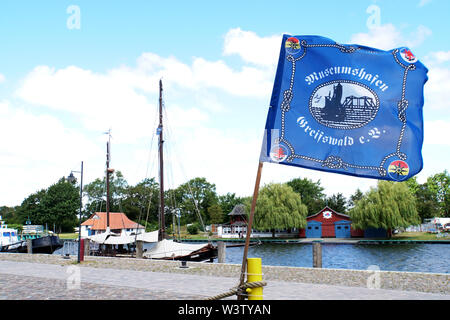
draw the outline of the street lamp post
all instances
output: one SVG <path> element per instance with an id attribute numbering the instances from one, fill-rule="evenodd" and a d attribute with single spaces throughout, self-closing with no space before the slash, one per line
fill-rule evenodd
<path id="1" fill-rule="evenodd" d="M 71 171 L 71 172 L 68 178 L 68 181 L 71 182 L 75 180 L 75 178 L 73 175 L 74 172 L 79 173 L 81 174 L 80 187 L 80 200 L 79 219 L 79 227 L 78 234 L 79 232 L 78 243 L 78 249 L 77 262 L 80 263 L 81 240 L 81 224 L 82 204 L 82 198 L 83 178 L 83 160 L 81 163 L 81 171 Z"/>

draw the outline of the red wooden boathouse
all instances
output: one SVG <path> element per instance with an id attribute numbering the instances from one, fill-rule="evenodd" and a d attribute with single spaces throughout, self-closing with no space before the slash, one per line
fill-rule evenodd
<path id="1" fill-rule="evenodd" d="M 364 237 L 364 233 L 363 230 L 356 230 L 351 227 L 351 220 L 350 216 L 337 212 L 327 206 L 315 214 L 307 217 L 307 225 L 306 229 L 301 229 L 299 233 L 299 237 L 306 238 L 341 238 Z"/>

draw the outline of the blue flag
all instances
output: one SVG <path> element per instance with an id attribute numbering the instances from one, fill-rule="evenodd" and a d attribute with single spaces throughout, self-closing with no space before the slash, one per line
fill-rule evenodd
<path id="1" fill-rule="evenodd" d="M 421 152 L 423 141 L 423 87 L 427 79 L 427 69 L 413 54 L 408 48 L 404 47 L 388 51 L 357 45 L 341 45 L 327 38 L 316 36 L 294 36 L 284 35 L 267 119 L 263 146 L 260 159 L 264 161 L 362 177 L 399 181 L 405 180 L 421 171 L 423 164 Z"/>

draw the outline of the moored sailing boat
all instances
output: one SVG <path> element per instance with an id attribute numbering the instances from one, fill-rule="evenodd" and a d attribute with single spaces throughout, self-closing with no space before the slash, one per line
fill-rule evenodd
<path id="1" fill-rule="evenodd" d="M 217 255 L 217 248 L 210 243 L 204 244 L 191 244 L 176 242 L 173 240 L 166 239 L 164 211 L 164 171 L 163 142 L 164 144 L 163 135 L 162 89 L 162 82 L 160 79 L 159 84 L 159 125 L 157 131 L 159 138 L 159 161 L 160 193 L 159 227 L 158 243 L 152 248 L 143 254 L 145 258 L 170 260 L 193 261 L 212 261 Z"/>
<path id="2" fill-rule="evenodd" d="M 109 211 L 109 173 L 114 172 L 109 167 L 109 142 L 107 149 L 107 158 L 106 181 L 107 187 L 106 208 L 107 212 L 106 231 L 89 237 L 90 240 L 101 245 L 114 246 L 116 245 L 135 244 L 139 241 L 146 243 L 155 243 L 155 245 L 144 253 L 143 257 L 149 259 L 177 260 L 186 261 L 212 261 L 217 255 L 217 248 L 210 243 L 204 244 L 190 244 L 178 242 L 168 239 L 165 230 L 164 207 L 164 172 L 163 141 L 162 90 L 162 82 L 160 79 L 159 116 L 159 124 L 157 132 L 159 136 L 159 169 L 160 187 L 159 230 L 151 232 L 139 232 L 136 223 L 136 231 L 134 235 L 120 234 L 115 233 L 110 230 Z M 106 254 L 111 254 L 111 250 L 107 250 Z"/>

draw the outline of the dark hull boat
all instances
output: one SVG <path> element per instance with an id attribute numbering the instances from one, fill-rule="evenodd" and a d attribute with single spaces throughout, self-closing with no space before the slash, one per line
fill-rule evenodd
<path id="1" fill-rule="evenodd" d="M 216 258 L 218 254 L 218 249 L 210 243 L 204 244 L 193 244 L 181 243 L 171 240 L 163 239 L 165 240 L 158 241 L 155 246 L 144 253 L 143 256 L 144 258 L 160 260 L 194 261 L 199 262 L 209 261 L 212 262 L 214 258 Z"/>
<path id="2" fill-rule="evenodd" d="M 232 247 L 245 247 L 245 243 L 240 243 L 238 244 L 227 244 L 226 246 L 227 248 Z M 251 247 L 256 246 L 261 244 L 261 241 L 256 241 L 258 242 L 250 242 L 248 247 Z"/>
<path id="3" fill-rule="evenodd" d="M 38 238 L 31 240 L 32 244 L 32 253 L 51 254 L 63 246 L 63 244 L 60 239 L 56 236 L 45 236 Z M 0 252 L 21 253 L 27 253 L 28 251 L 27 245 L 27 241 L 19 241 L 19 242 L 1 247 Z"/>
<path id="4" fill-rule="evenodd" d="M 200 262 L 209 261 L 213 262 L 213 259 L 217 258 L 218 254 L 218 249 L 211 244 L 209 244 L 204 247 L 198 250 L 186 255 L 182 255 L 173 257 L 164 258 L 161 260 L 167 260 L 188 261 Z"/>

